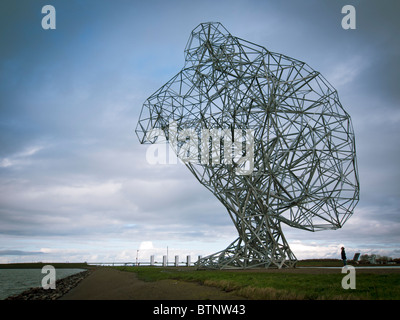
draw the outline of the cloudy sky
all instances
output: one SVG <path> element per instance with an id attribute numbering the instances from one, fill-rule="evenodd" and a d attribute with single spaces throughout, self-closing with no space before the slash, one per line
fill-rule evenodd
<path id="1" fill-rule="evenodd" d="M 151 165 L 146 160 L 147 145 L 140 145 L 134 131 L 143 102 L 182 68 L 184 61 L 183 51 L 191 31 L 201 22 L 220 21 L 231 34 L 308 63 L 314 69 L 322 73 L 337 90 L 344 108 L 351 115 L 355 131 L 361 188 L 361 197 L 353 215 L 341 230 L 312 233 L 283 226 L 284 232 L 297 258 L 339 257 L 339 248 L 344 244 L 350 257 L 357 251 L 400 257 L 400 178 L 399 161 L 400 113 L 399 22 L 400 6 L 398 1 L 352 0 L 212 1 L 144 1 L 2 0 L 0 7 L 0 262 L 47 261 L 135 261 L 137 254 L 141 261 L 149 261 L 150 254 L 155 254 L 157 259 L 168 252 L 170 262 L 174 255 L 198 257 L 223 249 L 236 238 L 236 231 L 223 205 L 193 177 L 183 165 Z M 41 8 L 50 3 L 56 8 L 56 30 L 43 30 Z M 352 4 L 356 10 L 356 30 L 344 30 L 341 25 L 343 5 Z"/>

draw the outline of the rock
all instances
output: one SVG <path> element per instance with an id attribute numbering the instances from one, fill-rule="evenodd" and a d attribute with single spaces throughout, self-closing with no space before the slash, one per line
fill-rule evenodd
<path id="1" fill-rule="evenodd" d="M 93 270 L 89 269 L 56 281 L 56 289 L 44 289 L 41 287 L 31 288 L 19 294 L 8 297 L 4 300 L 57 300 L 66 293 L 73 288 L 82 280 L 88 276 Z"/>

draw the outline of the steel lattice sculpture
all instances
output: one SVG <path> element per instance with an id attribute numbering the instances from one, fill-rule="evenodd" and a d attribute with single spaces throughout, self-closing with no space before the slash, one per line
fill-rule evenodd
<path id="1" fill-rule="evenodd" d="M 154 143 L 164 136 L 173 149 L 199 181 L 223 203 L 236 227 L 239 237 L 224 250 L 201 259 L 197 264 L 201 268 L 293 267 L 297 261 L 282 233 L 281 222 L 290 226 L 311 231 L 340 228 L 352 214 L 359 197 L 359 185 L 356 160 L 355 139 L 350 117 L 342 107 L 336 91 L 324 78 L 305 63 L 281 54 L 271 52 L 262 47 L 231 35 L 220 23 L 202 23 L 192 31 L 185 50 L 185 64 L 182 70 L 146 100 L 143 106 L 136 131 L 141 143 Z"/>

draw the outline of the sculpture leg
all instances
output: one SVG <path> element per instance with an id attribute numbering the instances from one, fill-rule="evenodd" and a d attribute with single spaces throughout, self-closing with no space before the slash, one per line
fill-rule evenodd
<path id="1" fill-rule="evenodd" d="M 238 268 L 242 269 L 253 268 L 276 268 L 295 267 L 297 260 L 290 248 L 283 234 L 278 220 L 264 215 L 255 215 L 246 217 L 238 218 L 235 223 L 237 229 L 239 233 L 239 237 L 224 250 L 203 258 L 196 263 L 197 267 L 201 269 L 221 269 Z"/>

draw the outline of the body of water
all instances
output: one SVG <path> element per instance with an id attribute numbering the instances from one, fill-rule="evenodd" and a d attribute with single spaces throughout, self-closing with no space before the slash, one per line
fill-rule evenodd
<path id="1" fill-rule="evenodd" d="M 41 273 L 42 269 L 0 269 L 0 301 L 12 295 L 18 294 L 33 287 L 42 287 L 42 280 L 48 273 Z M 60 269 L 62 268 L 54 270 L 56 271 L 56 279 L 58 280 L 80 272 L 85 271 L 84 269 Z"/>

